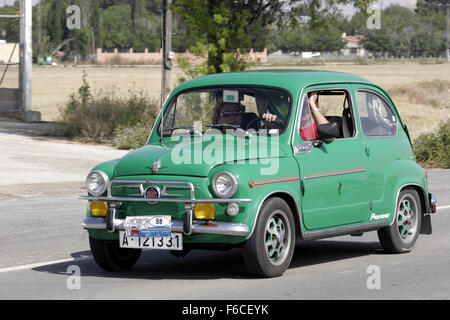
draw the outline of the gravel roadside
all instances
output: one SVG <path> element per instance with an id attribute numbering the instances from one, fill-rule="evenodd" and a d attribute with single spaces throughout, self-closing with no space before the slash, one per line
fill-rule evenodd
<path id="1" fill-rule="evenodd" d="M 0 119 L 0 200 L 22 197 L 27 197 L 39 194 L 72 193 L 76 190 L 84 189 L 84 181 L 86 176 L 93 167 L 101 162 L 122 157 L 128 150 L 118 150 L 112 147 L 103 145 L 79 143 L 70 140 L 48 135 L 54 130 L 54 123 L 26 123 L 10 120 Z"/>

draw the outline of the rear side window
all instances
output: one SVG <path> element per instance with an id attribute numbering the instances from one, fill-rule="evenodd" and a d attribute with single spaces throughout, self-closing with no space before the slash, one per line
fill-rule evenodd
<path id="1" fill-rule="evenodd" d="M 397 120 L 395 115 L 385 100 L 380 96 L 372 92 L 360 90 L 357 93 L 357 103 L 362 129 L 364 135 L 368 137 L 379 136 L 395 136 L 397 131 Z"/>

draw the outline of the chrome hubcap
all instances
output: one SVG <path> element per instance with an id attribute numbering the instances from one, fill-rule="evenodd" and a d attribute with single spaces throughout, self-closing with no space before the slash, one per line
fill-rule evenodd
<path id="1" fill-rule="evenodd" d="M 402 240 L 407 243 L 412 241 L 416 233 L 418 220 L 417 219 L 417 205 L 415 199 L 407 195 L 405 195 L 401 200 L 398 207 L 397 212 L 397 226 L 399 234 Z"/>
<path id="2" fill-rule="evenodd" d="M 290 228 L 286 214 L 280 210 L 275 210 L 271 215 L 267 222 L 265 230 L 265 251 L 268 258 L 270 262 L 274 265 L 278 265 L 282 264 L 285 260 L 287 256 L 289 250 L 290 242 Z"/>

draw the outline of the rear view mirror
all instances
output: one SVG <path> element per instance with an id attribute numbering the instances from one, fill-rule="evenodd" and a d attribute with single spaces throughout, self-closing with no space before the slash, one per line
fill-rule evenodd
<path id="1" fill-rule="evenodd" d="M 317 126 L 317 130 L 319 138 L 319 139 L 324 140 L 331 139 L 339 137 L 340 133 L 338 123 L 334 122 L 330 122 L 330 123 L 321 124 Z"/>

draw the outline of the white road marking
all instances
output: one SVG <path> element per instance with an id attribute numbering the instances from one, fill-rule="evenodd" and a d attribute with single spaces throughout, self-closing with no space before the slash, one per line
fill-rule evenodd
<path id="1" fill-rule="evenodd" d="M 437 210 L 441 210 L 450 209 L 450 205 L 445 205 L 447 206 L 440 206 L 435 209 Z"/>
<path id="2" fill-rule="evenodd" d="M 24 270 L 31 269 L 44 266 L 55 264 L 70 262 L 77 262 L 92 259 L 92 257 L 81 257 L 79 258 L 74 258 L 58 260 L 44 262 L 31 264 L 15 266 L 10 267 L 0 268 L 0 273 L 4 273 L 7 272 Z"/>

